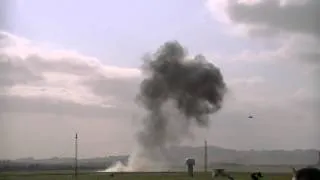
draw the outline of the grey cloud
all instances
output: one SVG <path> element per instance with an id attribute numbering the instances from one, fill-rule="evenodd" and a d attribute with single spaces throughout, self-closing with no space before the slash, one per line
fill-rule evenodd
<path id="1" fill-rule="evenodd" d="M 41 75 L 38 74 L 38 75 L 34 73 L 27 68 L 18 64 L 13 63 L 12 61 L 19 61 L 19 57 L 9 57 L 4 55 L 0 53 L 0 88 L 3 87 L 11 86 L 17 84 L 23 84 L 35 81 L 38 81 L 42 79 Z"/>
<path id="2" fill-rule="evenodd" d="M 34 154 L 45 154 L 46 157 L 49 151 L 55 153 L 55 151 L 65 152 L 69 148 L 59 148 L 53 147 L 49 150 L 43 150 L 42 142 L 33 141 L 39 134 L 44 135 L 49 135 L 51 139 L 60 140 L 64 140 L 65 136 L 69 136 L 68 132 L 72 130 L 82 129 L 82 135 L 87 132 L 87 138 L 91 141 L 111 141 L 108 136 L 117 136 L 116 141 L 112 142 L 116 144 L 114 148 L 121 147 L 117 141 L 122 138 L 130 137 L 135 125 L 138 116 L 142 113 L 134 103 L 135 94 L 138 89 L 139 80 L 136 69 L 129 69 L 112 67 L 101 64 L 98 60 L 78 54 L 71 54 L 67 51 L 56 54 L 38 49 L 31 44 L 24 45 L 19 38 L 7 33 L 0 33 L 0 127 L 12 133 L 0 138 L 9 152 L 11 148 L 16 150 L 16 156 L 33 155 L 30 151 L 30 148 L 38 152 Z M 68 126 L 68 123 L 72 123 L 66 128 L 66 132 L 56 133 L 59 124 Z M 107 146 L 100 145 L 101 151 L 110 151 L 109 142 Z M 10 125 L 11 123 L 28 124 L 28 127 L 23 127 Z M 22 141 L 29 141 L 29 150 L 20 143 Z M 0 157 L 7 157 L 11 153 L 1 152 Z M 29 131 L 34 133 L 24 137 L 21 134 Z M 92 128 L 92 124 L 102 124 L 99 126 L 95 125 L 96 130 Z M 87 156 L 92 156 L 92 151 L 88 150 Z M 95 131 L 104 132 L 109 133 L 95 133 L 99 135 L 93 135 Z M 43 126 L 46 122 L 52 124 L 45 127 Z M 31 131 L 37 126 L 37 133 Z M 24 116 L 30 116 L 34 118 L 33 120 Z M 116 129 L 121 133 L 116 133 L 114 129 Z M 23 47 L 19 47 L 21 42 Z M 70 94 L 70 99 L 66 96 Z"/>
<path id="3" fill-rule="evenodd" d="M 288 100 L 289 102 L 290 103 L 298 108 L 303 111 L 312 114 L 316 115 L 320 115 L 318 111 L 320 106 L 320 97 L 317 90 L 318 87 L 314 86 L 315 90 L 314 88 L 313 92 L 302 92 L 301 94 L 297 94 L 297 93 L 291 98 Z"/>
<path id="4" fill-rule="evenodd" d="M 257 27 L 250 29 L 248 33 L 251 37 L 273 37 L 277 34 L 280 34 L 281 32 L 281 30 L 279 29 L 274 29 L 266 27 Z"/>
<path id="5" fill-rule="evenodd" d="M 280 0 L 272 0 L 260 1 L 252 4 L 246 3 L 238 3 L 241 1 L 233 0 L 228 0 L 225 7 L 225 11 L 222 12 L 230 21 L 232 25 L 245 27 L 246 33 L 250 38 L 261 38 L 267 42 L 274 42 L 280 46 L 276 48 L 278 49 L 270 50 L 274 53 L 267 53 L 263 55 L 263 59 L 278 60 L 285 59 L 289 62 L 295 61 L 299 63 L 304 63 L 313 66 L 313 65 L 320 66 L 320 47 L 320 1 L 316 0 L 295 1 L 289 0 L 284 3 Z M 210 8 L 214 13 L 217 11 L 214 6 Z M 262 54 L 266 51 L 263 51 L 259 54 Z M 215 5 L 214 0 L 212 4 Z"/>
<path id="6" fill-rule="evenodd" d="M 236 3 L 231 3 L 228 9 L 229 16 L 233 22 L 270 28 L 269 32 L 274 32 L 274 33 L 282 31 L 304 33 L 311 34 L 319 38 L 320 38 L 320 19 L 317 17 L 320 17 L 320 1 L 316 0 L 310 0 L 305 3 L 295 4 L 280 5 L 280 2 L 277 0 L 269 0 L 267 1 L 263 1 L 254 5 L 248 5 Z M 258 31 L 260 29 L 253 29 L 254 31 Z"/>
<path id="7" fill-rule="evenodd" d="M 89 62 L 79 60 L 79 59 L 71 57 L 63 57 L 63 56 L 59 59 L 55 59 L 49 56 L 47 57 L 42 57 L 36 54 L 32 54 L 32 55 L 27 56 L 25 60 L 29 63 L 28 65 L 32 68 L 41 72 L 49 71 L 56 72 L 65 72 L 76 75 L 85 76 L 96 74 L 100 64 L 96 62 L 92 61 L 92 64 L 89 64 Z"/>
<path id="8" fill-rule="evenodd" d="M 0 88 L 5 89 L 0 96 L 0 113 L 11 112 L 19 112 L 32 113 L 43 112 L 55 114 L 77 116 L 75 117 L 106 118 L 130 118 L 130 116 L 136 109 L 132 102 L 133 102 L 139 80 L 134 77 L 118 77 L 117 74 L 133 73 L 125 69 L 109 67 L 101 64 L 98 60 L 78 54 L 70 54 L 70 52 L 59 52 L 56 54 L 49 52 L 39 50 L 35 51 L 32 50 L 32 44 L 27 44 L 21 53 L 19 45 L 19 38 L 7 33 L 0 32 Z M 63 91 L 72 93 L 80 89 L 88 89 L 89 91 L 76 92 L 75 96 L 81 98 L 82 96 L 97 97 L 93 100 L 98 101 L 93 105 L 89 103 L 81 103 L 74 101 L 71 97 L 69 101 L 64 98 L 60 99 L 56 96 L 50 97 L 52 88 L 58 86 Z M 59 75 L 71 75 L 71 78 L 76 77 L 70 80 L 73 84 L 69 85 L 68 78 L 66 82 L 57 82 L 62 84 L 51 84 L 56 79 L 47 79 L 50 78 L 61 78 Z M 29 91 L 33 91 L 33 87 L 35 91 L 40 89 L 48 95 L 46 96 L 28 96 Z M 20 92 L 10 93 L 17 85 Z M 67 91 L 70 86 L 77 86 L 73 90 Z M 45 76 L 45 73 L 55 73 L 49 77 Z M 105 105 L 110 105 L 114 107 L 106 108 Z M 31 46 L 30 52 L 27 50 Z M 55 89 L 52 93 L 56 93 Z M 108 99 L 112 96 L 112 100 Z"/>
<path id="9" fill-rule="evenodd" d="M 320 51 L 318 52 L 303 52 L 299 54 L 298 53 L 298 58 L 299 56 L 300 60 L 304 61 L 308 61 L 307 62 L 312 64 L 313 65 L 320 65 Z"/>
<path id="10" fill-rule="evenodd" d="M 104 107 L 92 105 L 84 105 L 75 103 L 68 101 L 56 100 L 48 98 L 39 98 L 41 97 L 28 98 L 16 96 L 12 96 L 0 95 L 0 114 L 11 113 L 39 113 L 54 114 L 58 116 L 69 116 L 85 118 L 91 118 L 120 119 L 125 119 L 130 117 L 134 113 L 133 109 L 127 109 L 120 107 Z"/>
<path id="11" fill-rule="evenodd" d="M 132 104 L 134 101 L 138 92 L 139 88 L 140 79 L 135 77 L 129 78 L 123 78 L 119 79 L 115 78 L 109 78 L 101 76 L 94 76 L 96 77 L 89 78 L 83 81 L 83 85 L 84 84 L 90 88 L 92 92 L 98 95 L 103 97 L 104 96 L 111 95 L 116 93 L 120 96 L 117 97 L 118 101 L 117 103 L 125 104 L 128 103 Z"/>

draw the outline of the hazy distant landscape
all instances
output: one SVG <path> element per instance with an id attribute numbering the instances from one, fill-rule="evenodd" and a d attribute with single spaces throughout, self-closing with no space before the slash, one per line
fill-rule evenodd
<path id="1" fill-rule="evenodd" d="M 231 0 L 155 1 L 142 0 L 136 1 L 28 1 L 0 0 L 0 180 L 97 180 L 101 179 L 126 180 L 144 179 L 179 180 L 186 179 L 203 180 L 214 179 L 220 175 L 231 179 L 246 180 L 259 176 L 263 179 L 274 180 L 304 179 L 320 173 L 314 167 L 320 167 L 320 123 L 319 119 L 320 97 L 320 25 L 320 0 Z"/>
<path id="2" fill-rule="evenodd" d="M 316 150 L 296 150 L 292 151 L 278 150 L 271 150 L 259 151 L 255 150 L 247 151 L 239 151 L 230 149 L 226 149 L 214 146 L 208 146 L 208 163 L 210 168 L 225 168 L 234 171 L 245 171 L 258 169 L 262 171 L 283 172 L 290 171 L 290 166 L 296 166 L 296 167 L 308 165 L 316 165 L 318 158 Z M 3 170 L 61 170 L 73 170 L 74 159 L 73 157 L 63 158 L 56 158 L 42 159 L 27 158 L 12 160 L 1 160 L 0 167 Z M 169 150 L 170 157 L 168 158 L 172 168 L 171 170 L 180 170 L 184 169 L 185 157 L 194 157 L 196 160 L 196 169 L 202 169 L 204 164 L 203 151 L 203 147 L 195 147 L 185 146 L 183 147 L 174 147 Z M 99 170 L 108 168 L 109 166 L 118 161 L 125 163 L 127 162 L 129 155 L 125 155 L 121 156 L 117 156 L 99 157 L 87 159 L 79 159 L 79 168 L 83 170 Z"/>

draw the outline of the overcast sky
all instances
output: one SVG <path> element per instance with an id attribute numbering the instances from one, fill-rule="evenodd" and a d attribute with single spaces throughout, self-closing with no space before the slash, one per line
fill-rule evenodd
<path id="1" fill-rule="evenodd" d="M 236 149 L 293 149 L 320 148 L 320 126 L 318 110 L 320 106 L 319 81 L 316 77 L 320 74 L 320 18 L 320 1 L 316 0 L 133 0 L 11 0 L 9 4 L 2 0 L 0 9 L 0 158 L 9 158 L 32 157 L 40 158 L 57 156 L 62 157 L 73 156 L 73 143 L 74 133 L 78 131 L 80 138 L 79 152 L 81 157 L 91 157 L 130 153 L 135 145 L 135 135 L 141 123 L 142 110 L 133 102 L 142 77 L 139 70 L 142 54 L 154 51 L 167 40 L 177 40 L 187 48 L 191 55 L 202 53 L 221 69 L 229 89 L 223 109 L 212 117 L 210 129 L 204 130 L 194 128 L 194 137 L 189 137 L 182 143 L 193 145 L 202 145 L 204 137 L 208 139 L 209 144 Z M 248 115 L 253 115 L 254 119 L 248 119 Z"/>

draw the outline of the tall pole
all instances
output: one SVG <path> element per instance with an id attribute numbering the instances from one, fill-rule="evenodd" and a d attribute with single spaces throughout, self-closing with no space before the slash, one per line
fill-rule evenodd
<path id="1" fill-rule="evenodd" d="M 75 169 L 74 168 L 75 172 L 74 170 L 75 175 L 74 173 L 75 177 L 75 180 L 77 180 L 78 172 L 78 135 L 76 132 L 75 139 L 75 163 L 74 167 Z"/>
<path id="2" fill-rule="evenodd" d="M 318 160 L 317 165 L 319 165 L 320 167 L 320 151 L 318 151 Z"/>
<path id="3" fill-rule="evenodd" d="M 207 159 L 208 161 L 207 152 L 207 142 L 205 139 L 204 144 L 204 171 L 207 172 L 207 162 L 208 164 Z"/>

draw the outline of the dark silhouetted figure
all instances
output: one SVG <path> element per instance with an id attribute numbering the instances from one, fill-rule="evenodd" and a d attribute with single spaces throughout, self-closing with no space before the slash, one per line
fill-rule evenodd
<path id="1" fill-rule="evenodd" d="M 263 178 L 263 176 L 261 172 L 255 172 L 250 174 L 251 180 L 261 180 L 259 179 Z"/>
<path id="2" fill-rule="evenodd" d="M 214 170 L 214 171 L 212 175 L 212 179 L 216 179 L 218 177 L 225 177 L 229 179 L 227 180 L 234 180 L 234 178 L 230 175 L 227 173 L 226 173 L 224 169 L 218 169 Z"/>
<path id="3" fill-rule="evenodd" d="M 294 177 L 291 179 L 300 180 L 320 180 L 320 169 L 319 169 L 312 167 L 308 167 L 300 169 L 297 171 L 294 169 L 293 168 L 294 173 Z"/>
<path id="4" fill-rule="evenodd" d="M 193 168 L 195 165 L 195 159 L 188 158 L 186 161 L 187 169 L 188 169 L 188 173 L 190 177 L 194 177 L 194 168 Z"/>

